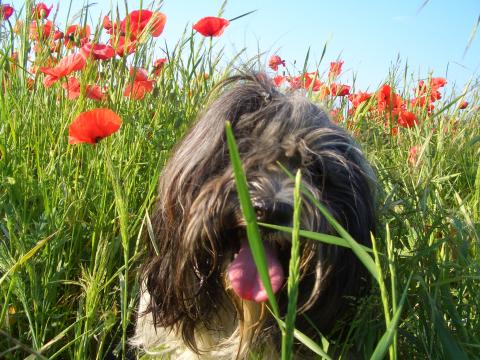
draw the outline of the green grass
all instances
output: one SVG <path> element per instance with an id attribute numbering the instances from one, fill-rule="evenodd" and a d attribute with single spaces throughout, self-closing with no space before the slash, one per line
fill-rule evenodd
<path id="1" fill-rule="evenodd" d="M 164 49 L 169 61 L 155 85 L 153 92 L 137 102 L 123 96 L 124 85 L 129 81 L 127 61 L 119 58 L 103 63 L 100 71 L 92 64 L 81 75 L 81 83 L 93 83 L 98 73 L 100 85 L 109 86 L 108 98 L 101 104 L 89 99 L 68 100 L 59 83 L 48 89 L 42 85 L 43 75 L 38 76 L 31 90 L 27 90 L 25 69 L 31 68 L 22 54 L 29 46 L 24 33 L 11 39 L 8 25 L 3 23 L 0 51 L 0 129 L 0 358 L 13 359 L 35 358 L 64 359 L 102 359 L 111 354 L 121 357 L 128 355 L 126 341 L 132 328 L 138 291 L 137 269 L 145 250 L 143 233 L 148 232 L 148 213 L 155 198 L 158 176 L 173 146 L 209 100 L 208 95 L 219 80 L 232 73 L 236 58 L 227 64 L 213 41 L 205 40 L 187 30 L 174 49 Z M 339 324 L 345 336 L 341 342 L 326 338 L 318 345 L 296 331 L 296 338 L 325 358 L 347 358 L 352 353 L 361 358 L 420 359 L 450 359 L 477 358 L 480 351 L 480 253 L 480 115 L 474 105 L 480 103 L 478 84 L 467 88 L 470 105 L 466 110 L 458 110 L 459 94 L 445 94 L 432 115 L 419 114 L 419 125 L 393 136 L 383 126 L 385 119 L 367 117 L 368 105 L 341 123 L 353 132 L 376 171 L 379 185 L 377 209 L 380 227 L 372 250 L 359 247 L 340 228 L 337 235 L 312 234 L 300 229 L 280 229 L 308 238 L 351 247 L 367 266 L 375 280 L 371 294 L 360 305 L 356 318 L 350 324 Z M 100 106 L 111 108 L 124 119 L 120 131 L 94 146 L 68 144 L 68 126 L 78 113 Z M 406 70 L 400 75 L 394 68 L 388 79 L 400 94 L 411 94 L 415 84 Z M 154 59 L 151 39 L 128 59 L 138 66 L 149 67 Z M 285 359 L 291 346 L 292 313 L 278 314 L 278 323 L 285 335 Z M 339 106 L 346 114 L 348 102 L 326 98 L 325 107 Z M 408 151 L 414 145 L 420 145 L 416 164 L 409 164 Z M 19 64 L 15 69 L 9 59 L 12 49 L 20 51 Z M 304 66 L 306 71 L 314 60 L 307 57 Z M 295 281 L 289 280 L 289 289 L 295 289 Z M 253 67 L 262 68 L 252 60 Z"/>

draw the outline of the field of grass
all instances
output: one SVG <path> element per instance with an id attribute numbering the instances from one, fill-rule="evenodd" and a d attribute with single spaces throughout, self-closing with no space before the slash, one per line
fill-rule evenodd
<path id="1" fill-rule="evenodd" d="M 44 85 L 45 73 L 37 70 L 42 67 L 53 68 L 51 57 L 58 60 L 78 51 L 79 33 L 72 33 L 72 45 L 66 46 L 64 39 L 55 40 L 59 51 L 51 53 L 53 36 L 30 39 L 32 1 L 27 1 L 23 11 L 0 23 L 0 359 L 95 359 L 137 357 L 125 342 L 132 333 L 138 291 L 137 270 L 145 250 L 144 238 L 160 172 L 172 148 L 208 100 L 208 95 L 216 83 L 240 66 L 234 57 L 228 64 L 212 38 L 205 38 L 188 28 L 174 49 L 163 49 L 167 61 L 157 75 L 153 71 L 155 38 L 149 35 L 151 23 L 140 36 L 135 53 L 106 60 L 88 59 L 82 70 L 73 72 L 81 84 L 79 97 L 71 101 L 62 85 L 68 85 L 64 76 L 49 88 Z M 415 115 L 416 124 L 396 127 L 393 111 L 378 111 L 380 95 L 374 94 L 353 111 L 351 102 L 344 96 L 323 95 L 300 76 L 302 91 L 327 109 L 338 109 L 334 118 L 354 134 L 375 169 L 379 181 L 378 202 L 379 230 L 375 240 L 376 250 L 371 258 L 375 263 L 378 278 L 353 323 L 345 325 L 347 336 L 340 342 L 327 338 L 318 346 L 339 358 L 347 358 L 352 352 L 363 358 L 382 358 L 377 347 L 383 338 L 389 359 L 459 359 L 478 358 L 480 353 L 480 145 L 479 85 L 471 84 L 461 92 L 442 95 L 429 113 L 427 105 L 414 107 L 405 100 L 405 109 Z M 95 108 L 110 108 L 124 121 L 119 131 L 94 145 L 69 143 L 68 126 L 80 113 Z M 411 99 L 419 79 L 412 77 L 407 69 L 393 69 L 385 81 L 404 99 Z M 141 99 L 124 95 L 124 89 L 135 82 L 129 70 L 132 66 L 146 69 L 154 87 Z M 326 60 L 306 58 L 304 69 L 289 69 L 283 88 L 290 88 L 301 73 L 327 69 Z M 88 98 L 87 84 L 97 84 L 104 93 L 102 101 Z M 265 71 L 267 58 L 264 54 L 243 67 Z M 106 35 L 100 24 L 91 24 L 92 38 L 103 39 Z M 37 18 L 35 26 L 43 27 L 46 20 Z M 426 73 L 423 79 L 427 84 L 432 75 Z M 466 99 L 469 103 L 464 110 L 460 104 Z M 271 76 L 282 73 L 267 69 Z M 16 16 L 24 21 L 15 26 Z M 76 22 L 84 24 L 86 15 Z"/>

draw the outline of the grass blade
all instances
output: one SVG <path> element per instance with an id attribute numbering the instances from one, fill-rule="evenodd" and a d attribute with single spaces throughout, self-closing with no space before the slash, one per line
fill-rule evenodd
<path id="1" fill-rule="evenodd" d="M 302 193 L 317 207 L 328 222 L 347 243 L 357 257 L 364 265 L 377 282 L 379 282 L 379 274 L 374 261 L 362 247 L 361 245 L 354 240 L 351 236 L 335 219 L 328 211 L 325 206 L 320 203 L 309 191 L 302 186 Z M 279 165 L 289 176 L 289 177 L 293 178 L 292 174 L 284 167 L 280 163 Z"/>
<path id="2" fill-rule="evenodd" d="M 294 199 L 293 225 L 292 236 L 291 255 L 289 265 L 288 288 L 288 298 L 287 313 L 285 321 L 285 331 L 282 338 L 282 359 L 284 360 L 291 359 L 293 354 L 293 344 L 296 313 L 298 290 L 300 279 L 300 237 L 299 233 L 300 227 L 301 203 L 300 185 L 301 183 L 301 172 L 298 170 L 295 181 Z"/>
<path id="3" fill-rule="evenodd" d="M 407 292 L 412 277 L 411 273 L 406 285 L 399 303 L 398 308 L 384 334 L 378 343 L 370 359 L 371 360 L 379 360 L 383 359 L 388 349 L 394 338 L 396 331 L 400 318 L 401 313 L 406 299 Z"/>
<path id="4" fill-rule="evenodd" d="M 344 239 L 340 237 L 332 235 L 305 230 L 299 230 L 300 236 L 306 238 L 322 242 L 328 244 L 349 248 L 351 247 L 348 242 Z M 289 227 L 272 224 L 258 222 L 259 226 L 288 233 L 292 234 L 293 228 Z M 368 252 L 372 252 L 372 249 L 360 244 L 363 249 Z"/>
<path id="5" fill-rule="evenodd" d="M 236 186 L 243 216 L 246 222 L 247 238 L 252 252 L 253 258 L 261 279 L 263 285 L 267 293 L 272 310 L 276 317 L 279 318 L 279 310 L 272 287 L 270 280 L 265 252 L 259 230 L 254 209 L 250 199 L 246 177 L 244 173 L 239 154 L 231 127 L 230 122 L 226 122 L 225 127 L 228 146 L 231 161 L 234 173 Z"/>

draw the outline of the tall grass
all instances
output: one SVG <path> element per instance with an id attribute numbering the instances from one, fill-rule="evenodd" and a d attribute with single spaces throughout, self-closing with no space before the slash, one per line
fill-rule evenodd
<path id="1" fill-rule="evenodd" d="M 222 61 L 222 50 L 217 50 L 213 41 L 205 41 L 187 29 L 175 47 L 162 49 L 169 61 L 156 81 L 154 92 L 138 102 L 123 96 L 123 87 L 129 82 L 128 65 L 149 67 L 154 59 L 152 39 L 148 41 L 127 59 L 117 57 L 103 64 L 98 72 L 92 64 L 82 75 L 82 83 L 90 83 L 97 79 L 109 88 L 107 100 L 100 104 L 81 96 L 77 101 L 68 100 L 59 83 L 48 89 L 42 85 L 42 76 L 36 76 L 30 91 L 27 86 L 28 27 L 31 2 L 26 2 L 22 32 L 11 39 L 8 23 L 2 22 L 0 57 L 0 358 L 96 359 L 137 356 L 125 343 L 132 331 L 138 291 L 137 268 L 144 253 L 144 234 L 149 224 L 147 214 L 154 200 L 158 176 L 173 146 L 208 101 L 208 95 L 219 80 L 232 73 L 232 63 Z M 347 116 L 348 102 L 327 97 L 323 104 L 328 107 L 337 106 L 346 117 L 340 123 L 354 133 L 374 167 L 378 178 L 378 214 L 380 227 L 372 249 L 357 247 L 338 229 L 338 236 L 309 233 L 303 229 L 279 229 L 297 234 L 305 241 L 325 241 L 353 248 L 362 257 L 376 280 L 371 293 L 359 306 L 356 318 L 350 324 L 338 324 L 345 334 L 341 342 L 325 338 L 317 345 L 297 332 L 295 337 L 324 357 L 347 358 L 353 354 L 360 358 L 382 358 L 386 353 L 390 359 L 414 358 L 451 359 L 476 358 L 480 350 L 480 320 L 478 302 L 480 298 L 480 161 L 480 133 L 478 108 L 471 106 L 465 110 L 458 110 L 459 95 L 452 94 L 439 103 L 431 116 L 424 112 L 419 115 L 419 126 L 401 131 L 393 137 L 380 121 L 372 121 L 368 116 L 368 104 L 352 116 Z M 96 145 L 68 145 L 67 127 L 76 115 L 99 105 L 110 108 L 122 116 L 123 124 L 120 131 Z M 402 94 L 411 93 L 412 86 L 406 68 L 402 75 L 392 71 L 389 81 Z M 470 104 L 479 104 L 478 84 L 471 84 L 466 90 Z M 279 326 L 291 328 L 293 321 L 278 313 Z M 409 151 L 416 144 L 419 149 L 414 163 L 408 161 Z M 20 53 L 17 66 L 10 58 L 13 49 Z M 88 20 L 88 8 L 77 22 L 84 23 Z M 291 331 L 287 330 L 284 336 L 291 345 Z M 308 57 L 303 68 L 310 66 Z M 39 52 L 39 60 L 47 53 Z"/>

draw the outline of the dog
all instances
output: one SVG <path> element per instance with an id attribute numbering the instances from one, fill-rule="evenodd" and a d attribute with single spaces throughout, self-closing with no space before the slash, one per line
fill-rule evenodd
<path id="1" fill-rule="evenodd" d="M 300 168 L 302 184 L 336 219 L 358 243 L 369 246 L 375 225 L 374 198 L 374 174 L 359 147 L 345 131 L 331 121 L 324 111 L 298 92 L 281 93 L 265 74 L 238 74 L 223 81 L 219 88 L 220 95 L 203 112 L 174 150 L 160 177 L 155 209 L 151 218 L 154 237 L 140 275 L 141 290 L 135 334 L 131 343 L 151 354 L 168 355 L 173 359 L 247 359 L 252 353 L 263 359 L 278 359 L 281 334 L 266 305 L 267 297 L 259 279 L 246 238 L 245 223 L 240 207 L 224 129 L 226 120 L 231 123 L 248 183 L 250 196 L 259 221 L 284 226 L 292 226 L 294 182 L 280 165 L 294 173 Z M 301 238 L 300 280 L 296 328 L 314 338 L 320 333 L 331 334 L 339 323 L 354 307 L 355 299 L 365 294 L 369 286 L 368 272 L 349 249 Z M 291 239 L 288 233 L 260 228 L 272 284 L 282 314 L 286 313 L 287 301 L 285 275 L 288 270 Z M 301 228 L 321 233 L 336 234 L 325 218 L 308 198 L 302 198 Z M 299 344 L 295 346 L 298 354 L 306 353 Z"/>

